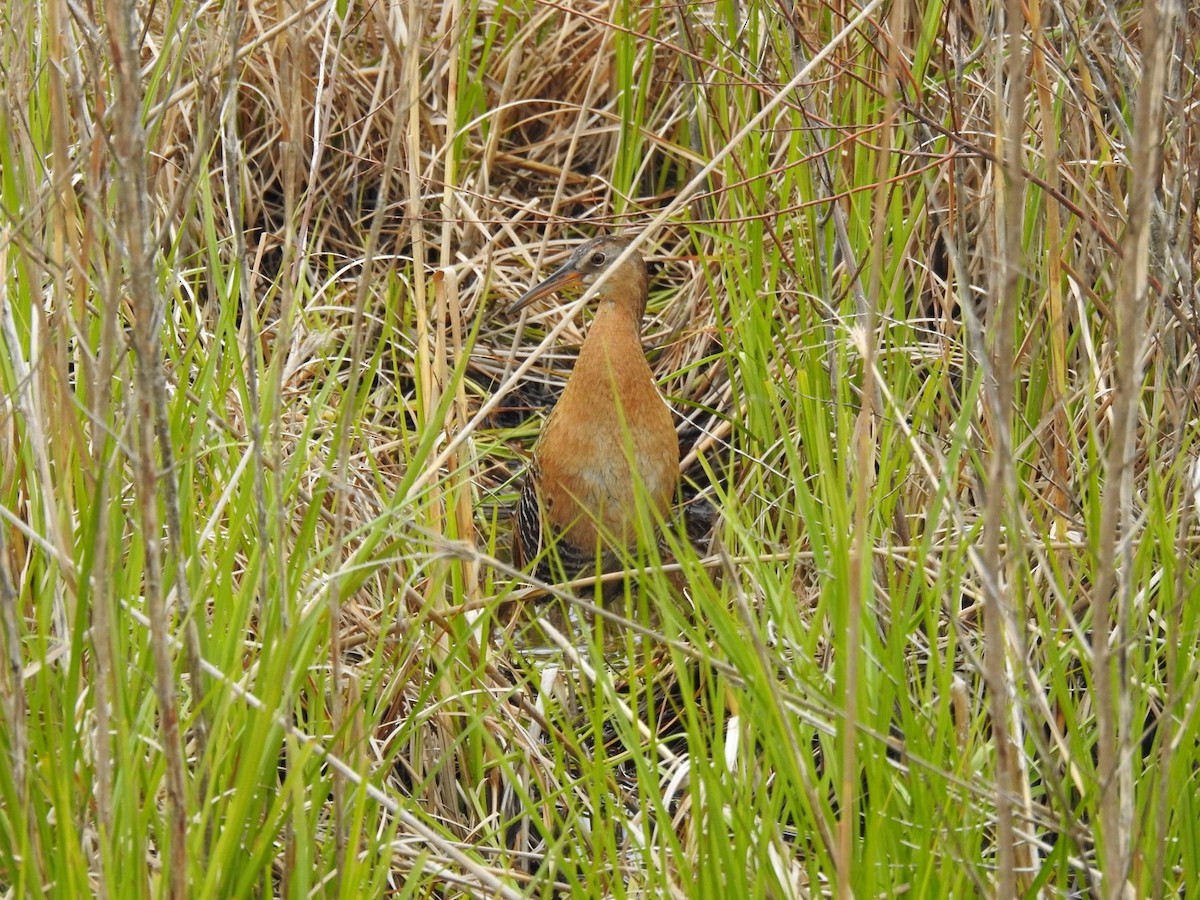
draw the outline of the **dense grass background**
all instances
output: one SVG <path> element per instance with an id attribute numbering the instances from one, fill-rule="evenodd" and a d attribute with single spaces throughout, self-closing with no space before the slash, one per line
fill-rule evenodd
<path id="1" fill-rule="evenodd" d="M 1190 896 L 1200 892 L 1200 524 L 1198 151 L 1197 10 L 1185 5 L 726 3 L 95 3 L 41 1 L 0 10 L 0 702 L 0 889 L 6 896 L 915 896 Z M 606 230 L 639 235 L 654 272 L 645 345 L 679 422 L 687 508 L 612 587 L 533 585 L 505 562 L 515 478 L 586 328 L 586 317 L 544 307 L 514 322 L 499 312 L 581 238 Z"/>

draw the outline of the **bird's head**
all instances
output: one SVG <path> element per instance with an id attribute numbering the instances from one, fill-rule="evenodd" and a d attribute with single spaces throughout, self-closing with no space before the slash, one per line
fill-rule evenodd
<path id="1" fill-rule="evenodd" d="M 565 263 L 544 280 L 529 290 L 509 308 L 508 313 L 516 313 L 537 300 L 557 291 L 571 287 L 588 288 L 610 269 L 629 245 L 630 239 L 601 235 L 579 246 Z M 642 256 L 636 250 L 606 277 L 598 293 L 598 299 L 628 306 L 639 321 L 644 313 L 648 284 L 647 268 Z"/>

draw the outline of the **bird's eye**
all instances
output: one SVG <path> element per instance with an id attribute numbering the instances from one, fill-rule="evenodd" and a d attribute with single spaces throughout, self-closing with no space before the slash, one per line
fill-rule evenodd
<path id="1" fill-rule="evenodd" d="M 592 255 L 590 262 L 594 266 L 599 267 L 604 265 L 607 259 L 606 255 L 602 250 Z"/>

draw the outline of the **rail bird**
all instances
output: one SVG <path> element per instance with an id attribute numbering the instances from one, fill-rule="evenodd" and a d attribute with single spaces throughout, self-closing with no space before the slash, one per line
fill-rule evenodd
<path id="1" fill-rule="evenodd" d="M 671 412 L 658 390 L 640 340 L 648 292 L 648 272 L 643 258 L 635 251 L 617 263 L 630 241 L 603 235 L 583 243 L 561 267 L 518 299 L 508 311 L 513 314 L 559 289 L 600 283 L 594 301 L 595 315 L 563 393 L 544 426 L 523 484 L 514 522 L 514 559 L 523 568 L 554 544 L 565 575 L 574 575 L 600 562 L 605 569 L 612 566 L 620 550 L 632 547 L 637 540 L 638 494 L 643 493 L 647 508 L 664 518 L 670 510 L 678 482 L 680 455 Z M 537 572 L 548 578 L 555 572 L 544 558 Z"/>

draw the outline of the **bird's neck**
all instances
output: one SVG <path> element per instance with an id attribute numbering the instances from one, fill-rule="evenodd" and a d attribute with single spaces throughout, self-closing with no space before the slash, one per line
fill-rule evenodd
<path id="1" fill-rule="evenodd" d="M 631 305 L 605 298 L 599 305 L 594 319 L 589 329 L 575 368 L 602 367 L 606 369 L 622 369 L 633 363 L 639 370 L 646 365 L 641 343 L 641 317 L 633 312 Z"/>

